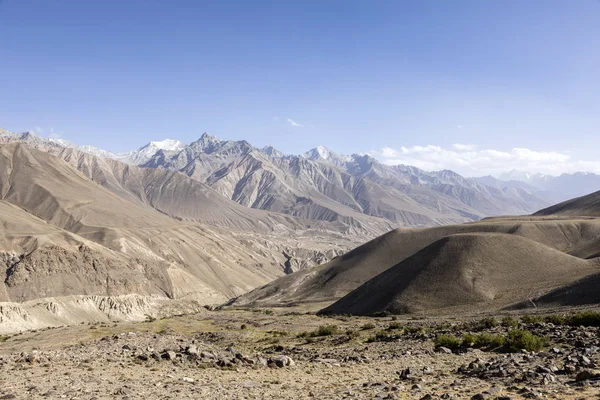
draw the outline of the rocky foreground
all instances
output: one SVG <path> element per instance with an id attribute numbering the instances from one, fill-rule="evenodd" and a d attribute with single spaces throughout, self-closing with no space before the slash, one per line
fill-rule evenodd
<path id="1" fill-rule="evenodd" d="M 227 311 L 207 311 L 197 314 L 134 324 L 116 323 L 57 328 L 0 338 L 0 399 L 42 398 L 59 399 L 265 399 L 343 398 L 378 399 L 600 399 L 600 329 L 596 326 L 575 326 L 561 316 L 514 318 L 503 317 L 467 320 L 404 320 L 388 316 L 376 318 L 328 317 L 268 310 L 248 311 L 231 310 Z M 520 337 L 517 343 L 510 331 L 529 332 L 534 336 Z M 535 351 L 511 348 L 522 344 L 535 347 Z"/>

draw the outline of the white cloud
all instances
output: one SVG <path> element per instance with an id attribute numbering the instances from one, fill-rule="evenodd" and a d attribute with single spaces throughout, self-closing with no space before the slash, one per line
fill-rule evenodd
<path id="1" fill-rule="evenodd" d="M 392 165 L 402 164 L 415 166 L 425 170 L 436 170 L 449 169 L 467 176 L 498 175 L 511 170 L 515 170 L 552 175 L 582 171 L 600 173 L 600 161 L 587 161 L 574 159 L 568 154 L 550 151 L 537 151 L 525 148 L 514 148 L 509 151 L 503 151 L 491 149 L 478 150 L 475 145 L 455 144 L 450 149 L 432 145 L 424 146 L 403 147 L 396 149 L 385 147 L 374 153 L 387 164 Z"/>
<path id="2" fill-rule="evenodd" d="M 287 121 L 291 126 L 296 127 L 303 127 L 304 125 L 295 121 L 290 118 L 287 118 Z"/>

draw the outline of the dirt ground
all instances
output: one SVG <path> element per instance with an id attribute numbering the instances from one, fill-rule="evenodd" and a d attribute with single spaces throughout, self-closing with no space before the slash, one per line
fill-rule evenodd
<path id="1" fill-rule="evenodd" d="M 434 339 L 443 333 L 462 334 L 478 324 L 456 319 L 415 319 L 395 317 L 363 318 L 343 316 L 325 317 L 282 310 L 221 310 L 138 323 L 89 324 L 49 329 L 0 338 L 0 399 L 341 399 L 510 399 L 533 398 L 562 399 L 600 399 L 600 376 L 595 368 L 600 365 L 599 328 L 555 326 L 547 323 L 522 324 L 518 326 L 550 338 L 551 345 L 542 351 L 509 353 L 468 348 L 453 353 L 435 348 Z M 499 323 L 483 330 L 488 333 L 505 334 L 509 329 Z"/>

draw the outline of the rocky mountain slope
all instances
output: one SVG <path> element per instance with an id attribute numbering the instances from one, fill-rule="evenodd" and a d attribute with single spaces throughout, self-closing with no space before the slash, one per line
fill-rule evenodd
<path id="1" fill-rule="evenodd" d="M 499 188 L 468 179 L 450 171 L 426 172 L 413 167 L 384 165 L 367 155 L 343 156 L 321 146 L 299 156 L 285 155 L 270 145 L 260 150 L 245 141 L 224 141 L 204 133 L 198 140 L 186 146 L 174 141 L 153 142 L 135 151 L 119 155 L 75 145 L 62 141 L 41 138 L 29 134 L 12 134 L 13 139 L 23 141 L 33 146 L 49 148 L 58 147 L 71 148 L 145 167 L 178 171 L 210 187 L 224 196 L 246 207 L 283 213 L 305 219 L 339 222 L 349 227 L 365 230 L 373 234 L 381 234 L 384 230 L 381 219 L 385 219 L 390 226 L 431 226 L 472 221 L 488 216 L 526 214 L 548 205 L 545 201 L 531 194 L 526 188 L 516 187 Z"/>
<path id="2" fill-rule="evenodd" d="M 321 146 L 299 156 L 284 155 L 271 146 L 262 151 L 243 141 L 223 141 L 204 133 L 201 138 L 175 155 L 160 151 L 143 166 L 177 170 L 212 187 L 220 193 L 245 206 L 286 213 L 304 218 L 344 222 L 351 225 L 361 222 L 360 214 L 385 218 L 397 225 L 428 226 L 469 221 L 492 215 L 528 213 L 545 205 L 544 201 L 519 188 L 496 189 L 462 177 L 450 171 L 426 172 L 413 167 L 383 165 L 368 155 L 341 156 Z"/>
<path id="3" fill-rule="evenodd" d="M 38 298 L 72 295 L 120 295 L 133 293 L 165 296 L 171 298 L 194 298 L 204 303 L 215 303 L 240 294 L 284 274 L 306 266 L 303 262 L 321 263 L 343 251 L 339 246 L 351 246 L 339 231 L 335 237 L 334 225 L 296 220 L 288 216 L 273 215 L 259 210 L 248 210 L 231 201 L 229 211 L 222 210 L 223 226 L 236 226 L 238 231 L 193 222 L 210 218 L 201 212 L 194 214 L 193 203 L 181 208 L 190 221 L 173 218 L 148 204 L 154 201 L 161 202 L 182 188 L 191 187 L 191 191 L 199 193 L 197 208 L 207 207 L 206 214 L 229 205 L 219 199 L 213 204 L 211 198 L 219 195 L 210 189 L 197 188 L 198 183 L 181 174 L 167 171 L 147 171 L 112 161 L 101 167 L 104 160 L 86 154 L 65 160 L 27 146 L 19 142 L 0 145 L 0 222 L 3 226 L 0 249 L 5 278 L 0 288 L 0 301 L 24 301 Z M 152 190 L 149 183 L 144 190 L 136 186 L 145 179 L 161 183 L 160 189 Z M 72 165 L 76 159 L 78 166 L 103 184 L 89 178 Z M 149 195 L 155 192 L 162 192 L 166 198 Z M 168 182 L 178 182 L 170 193 Z M 68 155 L 73 156 L 78 153 L 69 150 Z M 265 224 L 262 235 L 258 227 Z M 228 214 L 235 223 L 226 221 Z"/>

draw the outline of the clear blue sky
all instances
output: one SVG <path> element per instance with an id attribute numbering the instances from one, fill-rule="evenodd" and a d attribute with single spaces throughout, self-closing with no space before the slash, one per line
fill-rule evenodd
<path id="1" fill-rule="evenodd" d="M 39 127 L 48 135 L 50 128 L 77 144 L 90 144 L 117 152 L 139 147 L 148 141 L 170 138 L 191 142 L 206 131 L 225 139 L 246 139 L 259 146 L 271 143 L 285 152 L 299 153 L 320 143 L 343 153 L 366 152 L 378 149 L 433 145 L 448 148 L 457 142 L 506 152 L 515 147 L 571 153 L 582 159 L 592 159 L 600 145 L 600 0 L 406 1 L 162 1 L 0 0 L 0 127 L 19 132 Z M 288 118 L 301 125 L 293 127 Z"/>

